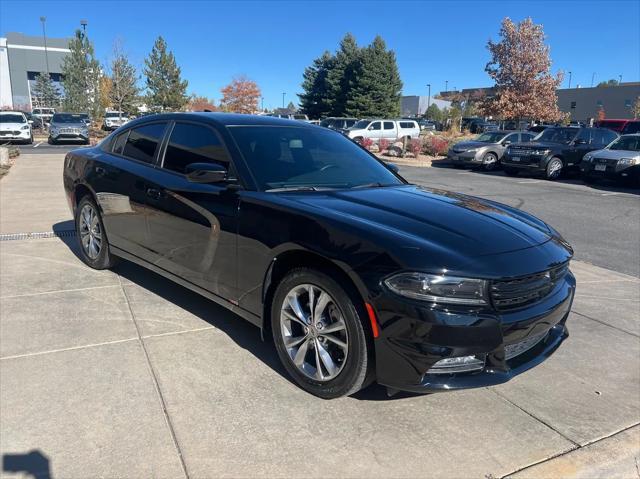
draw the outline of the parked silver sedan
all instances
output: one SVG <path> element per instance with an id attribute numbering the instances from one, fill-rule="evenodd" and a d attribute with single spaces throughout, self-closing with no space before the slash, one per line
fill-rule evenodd
<path id="1" fill-rule="evenodd" d="M 580 168 L 583 180 L 589 183 L 601 178 L 606 178 L 620 181 L 630 186 L 640 187 L 640 134 L 629 134 L 620 136 L 605 148 L 600 150 L 592 151 L 586 154 L 580 164 Z"/>
<path id="2" fill-rule="evenodd" d="M 491 171 L 497 168 L 504 153 L 508 145 L 512 143 L 527 142 L 531 140 L 536 134 L 524 131 L 492 131 L 483 133 L 474 140 L 461 142 L 454 145 L 449 149 L 447 157 L 450 162 L 455 166 L 470 166 L 481 167 L 487 171 Z"/>
<path id="3" fill-rule="evenodd" d="M 63 140 L 68 141 L 81 142 L 85 144 L 89 144 L 89 134 L 88 127 L 82 115 L 73 113 L 55 113 L 52 118 L 49 129 L 49 143 L 54 144 Z"/>

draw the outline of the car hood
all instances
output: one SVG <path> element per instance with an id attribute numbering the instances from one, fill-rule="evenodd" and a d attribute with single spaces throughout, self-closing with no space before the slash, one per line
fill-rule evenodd
<path id="1" fill-rule="evenodd" d="M 471 141 L 465 141 L 457 143 L 453 145 L 453 149 L 459 151 L 463 151 L 468 150 L 474 148 L 480 148 L 495 144 L 491 143 L 469 140 Z"/>
<path id="2" fill-rule="evenodd" d="M 624 158 L 635 158 L 640 157 L 640 152 L 636 151 L 622 150 L 617 150 L 604 149 L 600 150 L 594 151 L 589 154 L 593 157 L 604 159 L 614 159 L 616 160 Z"/>
<path id="3" fill-rule="evenodd" d="M 76 128 L 80 129 L 82 128 L 86 128 L 86 123 L 82 121 L 78 122 L 70 123 L 52 123 L 50 124 L 50 128 Z"/>
<path id="4" fill-rule="evenodd" d="M 528 214 L 507 206 L 470 196 L 412 185 L 403 185 L 396 187 L 369 188 L 321 192 L 286 194 L 287 199 L 336 220 L 365 230 L 366 237 L 372 239 L 377 234 L 396 237 L 398 246 L 406 246 L 433 251 L 434 249 L 471 257 L 503 253 L 533 247 L 548 241 L 555 234 L 545 223 Z"/>
<path id="5" fill-rule="evenodd" d="M 553 149 L 562 148 L 568 146 L 567 144 L 550 142 L 530 141 L 532 142 L 524 142 L 514 143 L 509 146 L 514 147 L 533 149 Z"/>
<path id="6" fill-rule="evenodd" d="M 18 130 L 22 128 L 24 126 L 29 124 L 27 123 L 7 123 L 4 122 L 0 123 L 0 129 L 3 130 Z"/>

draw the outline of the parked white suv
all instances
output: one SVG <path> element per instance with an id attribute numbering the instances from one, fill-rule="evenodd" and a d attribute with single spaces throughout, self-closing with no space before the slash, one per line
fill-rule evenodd
<path id="1" fill-rule="evenodd" d="M 358 142 L 365 138 L 369 138 L 376 142 L 382 139 L 393 141 L 397 139 L 410 138 L 418 138 L 420 134 L 420 128 L 418 124 L 415 120 L 387 120 L 376 119 L 372 120 L 360 120 L 352 127 L 346 130 L 345 133 L 348 137 Z"/>
<path id="2" fill-rule="evenodd" d="M 26 117 L 22 112 L 14 111 L 2 111 L 0 114 L 0 143 L 7 140 L 12 141 L 19 141 L 23 143 L 31 144 L 33 141 L 33 137 L 31 127 Z"/>
<path id="3" fill-rule="evenodd" d="M 105 115 L 102 126 L 103 130 L 114 130 L 125 124 L 129 121 L 129 117 L 126 113 L 118 111 L 107 111 Z"/>
<path id="4" fill-rule="evenodd" d="M 32 109 L 32 115 L 40 119 L 44 125 L 50 123 L 51 119 L 56 112 L 56 108 L 48 108 L 41 107 Z"/>

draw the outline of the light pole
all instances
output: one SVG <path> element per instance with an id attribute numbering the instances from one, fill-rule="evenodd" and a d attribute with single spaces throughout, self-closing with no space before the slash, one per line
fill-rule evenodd
<path id="1" fill-rule="evenodd" d="M 595 72 L 593 72 L 592 75 L 591 83 L 591 87 L 593 87 L 595 76 Z"/>
<path id="2" fill-rule="evenodd" d="M 42 16 L 41 15 L 40 20 L 42 24 L 43 33 L 44 45 L 45 52 L 46 68 L 46 72 L 48 76 L 49 74 L 49 68 L 48 55 L 47 44 L 46 35 L 46 31 L 45 27 L 46 17 Z"/>
<path id="3" fill-rule="evenodd" d="M 445 92 L 448 92 L 448 80 L 445 80 Z"/>
<path id="4" fill-rule="evenodd" d="M 620 85 L 622 82 L 622 75 L 619 75 L 619 80 L 618 84 Z"/>
<path id="5" fill-rule="evenodd" d="M 80 19 L 80 25 L 82 26 L 83 32 L 83 39 L 86 35 L 86 32 L 87 20 L 82 19 L 81 21 Z"/>
<path id="6" fill-rule="evenodd" d="M 284 110 L 285 106 L 285 98 L 286 92 L 283 92 L 282 95 L 282 107 Z"/>
<path id="7" fill-rule="evenodd" d="M 430 100 L 431 95 L 430 92 L 431 88 L 431 84 L 427 84 L 428 90 L 428 103 L 426 112 L 425 116 L 429 117 L 428 116 L 429 114 Z"/>
<path id="8" fill-rule="evenodd" d="M 568 87 L 569 89 L 571 88 L 572 72 L 570 71 L 568 72 L 569 76 L 569 83 Z"/>
<path id="9" fill-rule="evenodd" d="M 261 97 L 261 110 L 264 111 L 264 97 Z"/>

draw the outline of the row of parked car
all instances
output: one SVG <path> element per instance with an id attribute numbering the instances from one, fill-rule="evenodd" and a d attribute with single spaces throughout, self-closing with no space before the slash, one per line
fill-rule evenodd
<path id="1" fill-rule="evenodd" d="M 457 143 L 448 150 L 447 157 L 454 167 L 470 166 L 490 171 L 501 167 L 507 175 L 514 176 L 521 173 L 541 175 L 550 180 L 555 180 L 569 173 L 579 173 L 587 183 L 599 178 L 616 179 L 635 186 L 640 186 L 640 133 L 628 133 L 621 135 L 607 128 L 591 127 L 548 127 L 538 133 L 530 131 L 506 131 L 502 130 L 483 133 L 474 140 Z M 640 121 L 628 122 L 629 130 L 639 125 Z"/>

